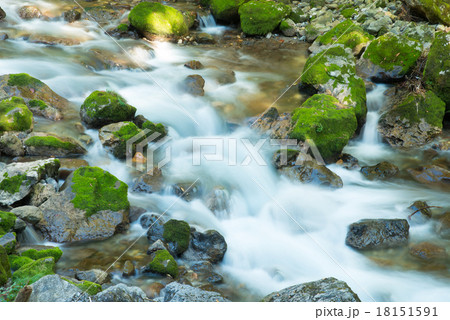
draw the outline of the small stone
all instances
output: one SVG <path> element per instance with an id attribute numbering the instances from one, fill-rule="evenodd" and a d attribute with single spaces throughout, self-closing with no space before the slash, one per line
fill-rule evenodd
<path id="1" fill-rule="evenodd" d="M 156 251 L 163 250 L 168 250 L 168 249 L 167 245 L 163 243 L 159 238 L 158 240 L 153 243 L 148 249 L 147 254 L 150 255 L 156 252 Z"/>
<path id="2" fill-rule="evenodd" d="M 124 273 L 122 273 L 124 277 L 129 277 L 135 275 L 136 273 L 135 267 L 133 263 L 129 260 L 127 260 L 124 265 L 123 272 Z"/>
<path id="3" fill-rule="evenodd" d="M 203 64 L 199 61 L 193 60 L 184 64 L 185 67 L 191 69 L 196 70 L 200 69 L 204 69 L 204 68 Z"/>

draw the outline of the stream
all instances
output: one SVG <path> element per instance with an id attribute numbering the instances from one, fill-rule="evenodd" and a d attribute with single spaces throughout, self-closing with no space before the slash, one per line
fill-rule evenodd
<path id="1" fill-rule="evenodd" d="M 218 193 L 228 205 L 227 211 L 215 216 L 200 198 L 188 202 L 178 199 L 170 189 L 158 194 L 141 194 L 129 192 L 130 203 L 152 213 L 164 214 L 165 219 L 173 218 L 184 220 L 201 231 L 211 229 L 219 231 L 227 241 L 228 251 L 216 271 L 224 276 L 224 282 L 216 287 L 233 301 L 258 301 L 265 295 L 288 286 L 332 276 L 348 283 L 363 301 L 450 301 L 449 263 L 442 268 L 430 269 L 409 255 L 407 248 L 360 253 L 345 245 L 346 230 L 351 223 L 367 218 L 406 218 L 410 212 L 406 209 L 416 200 L 425 200 L 433 206 L 450 207 L 448 192 L 430 189 L 409 180 L 369 181 L 357 170 L 349 170 L 335 164 L 327 166 L 343 179 L 343 189 L 330 190 L 311 185 L 295 183 L 279 175 L 269 163 L 275 147 L 263 146 L 262 155 L 268 165 L 260 165 L 253 161 L 246 165 L 239 165 L 248 155 L 241 139 L 248 139 L 255 144 L 259 136 L 247 127 L 246 120 L 263 112 L 299 76 L 308 55 L 306 43 L 299 43 L 282 50 L 272 50 L 270 46 L 243 46 L 239 48 L 217 45 L 184 46 L 167 42 L 150 42 L 128 39 L 118 40 L 108 37 L 94 22 L 83 20 L 70 24 L 60 19 L 23 21 L 15 13 L 18 7 L 29 3 L 44 8 L 58 18 L 61 9 L 55 1 L 26 1 L 2 0 L 2 7 L 7 14 L 9 23 L 0 24 L 0 32 L 7 32 L 11 39 L 0 42 L 0 71 L 4 74 L 25 72 L 43 81 L 57 93 L 72 102 L 76 113 L 86 97 L 94 90 L 113 90 L 119 93 L 143 115 L 152 121 L 164 123 L 169 129 L 171 162 L 162 170 L 169 184 L 199 182 L 205 191 L 221 185 L 227 192 Z M 145 292 L 157 279 L 138 272 L 136 276 L 124 278 L 121 271 L 126 260 L 131 260 L 141 267 L 150 261 L 146 253 L 149 243 L 139 222 L 134 222 L 128 231 L 105 241 L 65 244 L 43 242 L 31 230 L 26 237 L 31 244 L 59 245 L 65 254 L 57 265 L 60 274 L 96 268 L 107 269 L 132 243 L 137 241 L 109 270 L 114 275 L 113 282 L 140 286 Z M 421 163 L 420 154 L 399 152 L 382 143 L 377 131 L 377 124 L 388 86 L 381 84 L 367 94 L 368 112 L 367 121 L 359 136 L 353 139 L 344 151 L 356 157 L 362 165 L 372 165 L 385 160 L 394 162 L 400 169 L 409 163 Z M 221 138 L 226 146 L 232 141 L 237 141 L 237 165 L 229 165 L 227 148 L 224 161 L 203 161 L 200 166 L 192 166 L 192 143 L 195 138 Z M 104 151 L 95 130 L 87 130 L 93 141 L 84 159 L 92 166 L 100 166 L 131 186 L 138 173 Z M 422 224 L 411 223 L 410 242 L 434 240 L 450 250 L 450 245 L 435 234 L 432 222 Z M 201 75 L 206 81 L 204 97 L 194 97 L 183 92 L 178 85 L 186 76 L 194 73 Z M 60 123 L 39 119 L 34 130 L 74 135 L 74 119 L 69 118 Z M 276 105 L 280 112 L 291 111 L 306 99 L 293 87 Z M 32 35 L 59 37 L 79 41 L 76 45 L 69 46 L 35 43 L 25 40 Z M 202 30 L 219 38 L 228 29 L 216 25 L 211 16 L 202 18 Z M 93 51 L 98 51 L 103 58 L 123 59 L 123 66 L 139 65 L 131 68 L 121 67 L 105 68 Z M 227 69 L 235 71 L 237 82 L 220 86 L 218 80 Z M 201 70 L 190 70 L 183 65 L 194 58 L 207 67 Z"/>

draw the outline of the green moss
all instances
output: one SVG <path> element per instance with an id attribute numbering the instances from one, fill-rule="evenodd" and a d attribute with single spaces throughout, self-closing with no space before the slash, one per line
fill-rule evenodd
<path id="1" fill-rule="evenodd" d="M 175 278 L 178 276 L 178 266 L 174 258 L 170 254 L 167 250 L 160 250 L 155 253 L 155 256 L 148 266 L 149 270 L 152 272 L 158 273 L 164 275 L 168 274 Z"/>
<path id="2" fill-rule="evenodd" d="M 360 27 L 356 25 L 350 20 L 345 20 L 323 35 L 317 38 L 321 44 L 326 45 L 333 43 L 342 44 L 347 47 L 353 49 L 360 44 L 369 42 L 374 37 L 367 33 Z"/>
<path id="3" fill-rule="evenodd" d="M 124 122 L 127 124 L 122 126 L 119 130 L 113 133 L 118 139 L 119 137 L 119 142 L 117 146 L 112 150 L 114 156 L 121 159 L 126 157 L 126 145 L 127 141 L 135 136 L 141 132 L 141 131 L 134 123 L 130 122 Z M 136 141 L 133 145 L 133 149 L 132 153 L 134 154 L 136 149 L 137 144 L 145 139 L 145 136 Z"/>
<path id="4" fill-rule="evenodd" d="M 357 13 L 356 9 L 352 8 L 349 8 L 345 9 L 341 11 L 341 15 L 345 17 L 345 18 L 349 18 L 353 16 L 353 15 Z"/>
<path id="5" fill-rule="evenodd" d="M 0 103 L 0 132 L 5 131 L 27 131 L 32 128 L 33 120 L 33 116 L 31 112 L 26 105 L 23 99 L 18 97 L 11 97 L 13 98 L 2 100 Z"/>
<path id="6" fill-rule="evenodd" d="M 164 229 L 163 236 L 164 240 L 168 243 L 172 243 L 175 249 L 175 252 L 178 256 L 188 249 L 190 238 L 190 228 L 189 224 L 184 221 L 171 219 L 166 223 L 164 225 Z"/>
<path id="7" fill-rule="evenodd" d="M 395 35 L 391 33 L 388 33 L 371 42 L 364 53 L 363 58 L 370 60 L 371 62 L 387 71 L 392 71 L 395 69 L 399 69 L 399 76 L 405 75 L 415 64 L 422 52 L 422 48 L 419 42 L 408 37 Z"/>
<path id="8" fill-rule="evenodd" d="M 244 4 L 239 8 L 240 21 L 243 32 L 249 35 L 265 35 L 270 32 L 271 32 L 277 28 L 282 20 L 290 14 L 291 10 L 289 6 L 271 1 L 261 0 L 254 0 L 256 1 L 251 1 Z"/>
<path id="9" fill-rule="evenodd" d="M 22 286 L 33 283 L 45 276 L 54 274 L 55 263 L 54 259 L 49 257 L 50 258 L 45 258 L 37 260 L 23 266 L 12 274 L 12 279 L 14 283 L 22 285 Z"/>
<path id="10" fill-rule="evenodd" d="M 56 137 L 52 136 L 34 136 L 29 138 L 24 141 L 24 144 L 29 147 L 48 147 L 58 149 L 73 150 L 77 148 L 78 147 L 74 144 L 68 141 L 64 141 Z"/>
<path id="11" fill-rule="evenodd" d="M 9 278 L 11 278 L 11 269 L 8 258 L 7 253 L 4 247 L 0 245 L 0 286 L 1 286 L 5 285 Z"/>
<path id="12" fill-rule="evenodd" d="M 188 27 L 181 12 L 171 7 L 163 5 L 159 3 L 141 2 L 132 9 L 128 17 L 130 24 L 142 33 L 147 33 L 165 36 L 172 36 L 170 35 L 181 36 L 187 34 L 188 30 Z"/>
<path id="13" fill-rule="evenodd" d="M 98 167 L 83 167 L 76 170 L 73 174 L 72 183 L 72 190 L 75 194 L 75 197 L 72 202 L 76 208 L 86 211 L 86 216 L 88 217 L 102 210 L 109 210 L 113 211 L 128 210 L 130 205 L 127 196 L 128 185 L 124 183 L 108 172 Z"/>
<path id="14" fill-rule="evenodd" d="M 291 12 L 289 16 L 289 20 L 290 19 L 295 23 L 300 23 L 301 21 L 301 16 L 305 15 L 305 14 L 300 8 L 296 7 L 294 7 Z"/>
<path id="15" fill-rule="evenodd" d="M 15 271 L 28 264 L 34 261 L 34 260 L 28 257 L 19 256 L 15 255 L 9 255 L 8 257 L 10 265 L 12 270 Z"/>
<path id="16" fill-rule="evenodd" d="M 312 140 L 325 160 L 334 158 L 339 155 L 355 132 L 357 127 L 357 123 L 355 115 L 352 109 L 348 108 L 343 109 L 338 100 L 334 97 L 322 94 L 317 94 L 306 101 L 301 107 L 294 110 L 292 117 L 293 128 L 289 135 L 290 138 L 305 141 L 308 139 Z"/>
<path id="17" fill-rule="evenodd" d="M 123 24 L 119 24 L 116 29 L 121 32 L 127 32 L 129 28 L 127 24 L 121 23 Z"/>
<path id="18" fill-rule="evenodd" d="M 68 279 L 64 277 L 62 277 L 62 279 L 68 282 L 77 287 L 85 293 L 89 294 L 90 295 L 95 295 L 102 291 L 102 286 L 96 283 L 84 280 L 79 282 L 75 282 Z"/>
<path id="19" fill-rule="evenodd" d="M 0 211 L 0 236 L 2 236 L 10 231 L 11 231 L 15 224 L 16 218 L 16 216 L 12 213 L 8 212 Z M 1 187 L 1 183 L 0 185 Z"/>
<path id="20" fill-rule="evenodd" d="M 163 124 L 159 123 L 160 124 L 156 124 L 148 120 L 142 124 L 142 129 L 145 129 L 150 130 L 148 136 L 156 132 L 160 133 L 162 135 L 158 137 L 158 139 L 162 138 L 167 135 L 167 133 L 166 129 Z"/>
<path id="21" fill-rule="evenodd" d="M 52 257 L 56 263 L 57 262 L 58 262 L 61 257 L 63 253 L 61 249 L 58 247 L 53 247 L 55 248 L 46 249 L 42 250 L 30 249 L 23 252 L 21 254 L 22 257 L 27 257 L 31 259 L 36 260 L 48 257 Z"/>
<path id="22" fill-rule="evenodd" d="M 26 178 L 26 176 L 24 175 L 18 175 L 8 178 L 9 177 L 4 178 L 0 183 L 0 190 L 6 191 L 7 192 L 11 194 L 14 194 L 20 191 L 20 187 L 22 183 Z"/>
<path id="23" fill-rule="evenodd" d="M 280 24 L 279 29 L 282 31 L 286 30 L 291 29 L 291 27 L 287 21 L 285 20 L 283 20 Z"/>
<path id="24" fill-rule="evenodd" d="M 210 3 L 211 10 L 216 20 L 229 23 L 239 21 L 239 15 L 238 11 L 241 5 L 248 1 L 246 0 L 211 0 Z"/>
<path id="25" fill-rule="evenodd" d="M 431 23 L 441 23 L 445 25 L 450 26 L 450 3 L 446 0 L 421 0 L 416 2 L 418 5 L 412 8 L 416 10 L 415 11 L 426 17 Z"/>
<path id="26" fill-rule="evenodd" d="M 25 73 L 21 73 L 19 74 L 11 74 L 9 75 L 8 84 L 10 86 L 27 87 L 36 88 L 40 88 L 44 83 L 37 79 L 32 77 L 29 75 Z"/>
<path id="27" fill-rule="evenodd" d="M 0 239 L 3 240 L 3 246 L 8 254 L 9 254 L 13 253 L 16 247 L 17 241 L 15 232 L 9 232 L 4 235 L 0 235 Z"/>
<path id="28" fill-rule="evenodd" d="M 28 104 L 30 108 L 40 108 L 38 109 L 43 110 L 47 108 L 48 106 L 41 100 L 39 100 L 33 99 L 29 101 Z"/>
<path id="29" fill-rule="evenodd" d="M 312 8 L 317 7 L 321 7 L 325 6 L 326 2 L 325 0 L 311 0 L 310 3 L 310 5 Z"/>

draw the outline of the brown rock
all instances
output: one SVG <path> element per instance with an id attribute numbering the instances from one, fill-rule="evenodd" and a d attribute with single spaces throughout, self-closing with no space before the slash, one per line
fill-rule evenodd
<path id="1" fill-rule="evenodd" d="M 435 244 L 428 242 L 422 242 L 417 244 L 411 245 L 409 249 L 409 253 L 413 256 L 420 259 L 428 261 L 433 260 L 441 260 L 447 258 L 447 253 L 445 248 Z"/>

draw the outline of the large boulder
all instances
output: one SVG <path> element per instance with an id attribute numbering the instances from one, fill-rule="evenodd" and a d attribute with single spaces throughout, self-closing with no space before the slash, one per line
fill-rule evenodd
<path id="1" fill-rule="evenodd" d="M 23 99 L 18 97 L 14 97 L 0 101 L 0 132 L 9 131 L 31 131 L 33 128 L 33 116 L 31 112 L 26 105 Z"/>
<path id="2" fill-rule="evenodd" d="M 42 133 L 33 133 L 23 141 L 27 155 L 32 156 L 48 156 L 63 157 L 72 156 L 83 155 L 87 153 L 87 151 L 79 142 L 72 138 L 68 137 L 61 137 L 54 134 Z"/>
<path id="3" fill-rule="evenodd" d="M 450 112 L 450 34 L 442 32 L 436 34 L 436 37 L 430 49 L 424 71 L 423 81 L 426 87 L 433 91 L 438 97 L 446 103 L 447 109 L 447 113 Z"/>
<path id="4" fill-rule="evenodd" d="M 128 17 L 130 24 L 146 37 L 154 35 L 163 36 L 182 36 L 188 33 L 188 28 L 183 15 L 181 12 L 174 8 L 157 3 L 145 2 L 141 2 L 132 9 Z"/>
<path id="5" fill-rule="evenodd" d="M 445 103 L 440 99 L 431 91 L 427 91 L 424 95 L 420 94 L 410 94 L 397 104 L 390 108 L 381 116 L 378 127 L 378 130 L 383 137 L 391 146 L 408 148 L 415 147 L 419 147 L 429 142 L 442 132 L 445 109 Z"/>
<path id="6" fill-rule="evenodd" d="M 60 164 L 57 159 L 49 159 L 45 160 L 40 160 L 31 162 L 17 163 L 13 163 L 6 166 L 0 170 L 0 204 L 5 206 L 13 204 L 29 195 L 32 189 L 32 187 L 40 181 L 47 178 L 57 178 Z"/>
<path id="7" fill-rule="evenodd" d="M 92 297 L 91 296 L 91 301 L 96 302 L 145 302 L 149 301 L 149 300 L 143 290 L 138 287 L 131 287 L 124 284 L 118 284 L 108 288 Z"/>
<path id="8" fill-rule="evenodd" d="M 80 112 L 81 119 L 88 127 L 95 128 L 100 128 L 103 126 L 113 123 L 123 121 L 132 121 L 136 112 L 136 108 L 128 104 L 124 98 L 117 93 L 110 91 L 94 91 L 87 97 L 81 107 Z"/>
<path id="9" fill-rule="evenodd" d="M 264 35 L 275 30 L 280 25 L 281 21 L 289 15 L 291 11 L 290 7 L 282 3 L 264 0 L 252 0 L 242 5 L 238 11 L 243 32 L 249 35 Z"/>
<path id="10" fill-rule="evenodd" d="M 318 149 L 322 157 L 326 160 L 335 159 L 341 152 L 355 133 L 358 125 L 354 110 L 348 106 L 344 106 L 335 97 L 324 94 L 317 94 L 305 101 L 301 107 L 295 109 L 292 114 L 292 120 L 293 126 L 292 130 L 289 134 L 290 138 L 314 144 Z"/>
<path id="11" fill-rule="evenodd" d="M 48 275 L 43 277 L 38 281 L 31 285 L 32 292 L 28 300 L 30 302 L 71 302 L 76 295 L 82 294 L 82 290 L 73 284 L 69 282 L 64 280 L 58 275 Z"/>
<path id="12" fill-rule="evenodd" d="M 345 282 L 331 277 L 315 281 L 292 286 L 276 292 L 271 293 L 264 298 L 263 301 L 268 302 L 360 302 L 359 298 Z"/>
<path id="13" fill-rule="evenodd" d="M 189 285 L 181 284 L 177 282 L 172 282 L 165 287 L 163 291 L 163 296 L 155 300 L 165 302 L 229 302 L 229 300 L 225 298 L 220 294 L 216 292 L 208 291 L 193 287 Z"/>
<path id="14" fill-rule="evenodd" d="M 366 78 L 382 81 L 393 81 L 401 79 L 412 70 L 421 54 L 423 49 L 421 43 L 404 35 L 396 35 L 392 33 L 387 33 L 371 42 L 364 53 L 362 57 L 358 62 L 358 71 Z"/>
<path id="15" fill-rule="evenodd" d="M 42 233 L 47 240 L 57 242 L 66 242 L 86 240 L 99 240 L 108 238 L 126 228 L 128 224 L 129 204 L 127 194 L 128 186 L 108 172 L 96 167 L 81 167 L 72 173 L 61 188 L 59 193 L 52 196 L 39 207 L 43 213 L 43 218 L 36 226 Z"/>
<path id="16" fill-rule="evenodd" d="M 401 219 L 367 219 L 351 224 L 349 227 L 346 238 L 346 243 L 347 245 L 356 249 L 380 249 L 398 247 L 407 245 L 409 236 L 409 225 L 407 220 Z"/>
<path id="17" fill-rule="evenodd" d="M 411 9 L 413 13 L 417 14 L 423 17 L 428 19 L 432 23 L 440 23 L 445 25 L 450 26 L 450 3 L 446 0 L 403 0 Z"/>
<path id="18" fill-rule="evenodd" d="M 239 13 L 238 13 L 240 6 L 246 2 L 246 0 L 210 0 L 210 5 L 211 11 L 215 19 L 220 22 L 231 23 L 239 21 Z"/>

